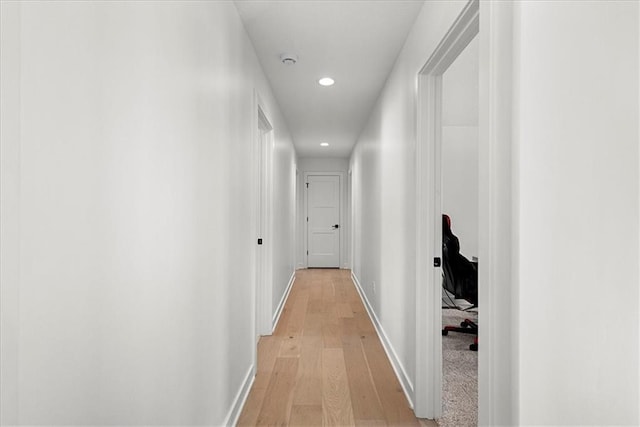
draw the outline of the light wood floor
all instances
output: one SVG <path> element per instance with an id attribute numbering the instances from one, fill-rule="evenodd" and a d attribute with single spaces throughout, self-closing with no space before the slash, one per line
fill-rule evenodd
<path id="1" fill-rule="evenodd" d="M 260 339 L 258 347 L 258 366 L 256 378 L 238 422 L 238 426 L 268 425 L 273 426 L 437 426 L 436 422 L 416 419 L 410 408 L 361 300 L 347 270 L 310 270 L 297 271 L 295 281 L 274 334 Z"/>

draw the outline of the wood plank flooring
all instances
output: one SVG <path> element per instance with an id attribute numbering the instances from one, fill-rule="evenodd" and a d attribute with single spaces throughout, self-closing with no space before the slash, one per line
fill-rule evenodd
<path id="1" fill-rule="evenodd" d="M 367 313 L 347 270 L 308 269 L 299 271 L 273 336 L 261 337 L 258 347 L 258 366 L 256 378 L 238 422 L 238 426 L 438 426 L 434 421 L 417 419 L 410 408 Z"/>

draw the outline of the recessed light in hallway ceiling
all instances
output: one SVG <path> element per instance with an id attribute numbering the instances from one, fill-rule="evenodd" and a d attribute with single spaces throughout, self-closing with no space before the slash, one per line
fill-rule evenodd
<path id="1" fill-rule="evenodd" d="M 329 143 L 325 142 L 320 143 L 320 145 L 324 147 L 330 146 L 329 145 Z"/>
<path id="2" fill-rule="evenodd" d="M 335 82 L 332 78 L 328 77 L 324 77 L 319 80 L 318 83 L 323 86 L 330 86 L 334 84 Z"/>

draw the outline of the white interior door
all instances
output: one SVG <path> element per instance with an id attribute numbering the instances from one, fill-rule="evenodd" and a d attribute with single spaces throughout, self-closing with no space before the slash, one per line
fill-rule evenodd
<path id="1" fill-rule="evenodd" d="M 340 260 L 340 175 L 309 175 L 307 182 L 307 264 L 309 268 L 318 267 L 338 268 Z"/>

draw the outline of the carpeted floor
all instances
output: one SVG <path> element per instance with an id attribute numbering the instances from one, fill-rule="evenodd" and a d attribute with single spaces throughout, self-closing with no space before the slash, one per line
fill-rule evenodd
<path id="1" fill-rule="evenodd" d="M 442 336 L 443 352 L 443 388 L 442 392 L 443 416 L 437 420 L 439 427 L 458 427 L 477 426 L 477 373 L 478 353 L 469 350 L 469 346 L 474 340 L 474 335 L 451 332 L 446 336 Z M 477 321 L 477 313 L 460 311 L 455 309 L 443 309 L 443 325 L 458 325 L 466 318 Z"/>

